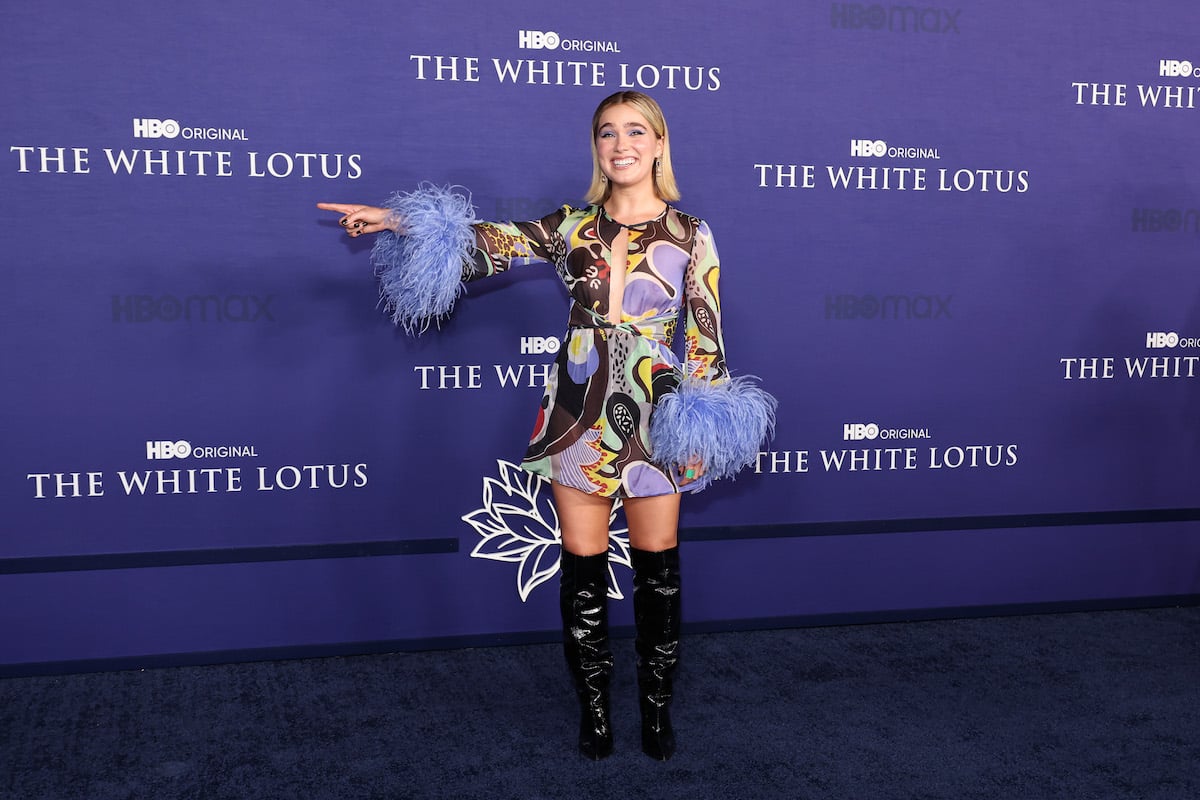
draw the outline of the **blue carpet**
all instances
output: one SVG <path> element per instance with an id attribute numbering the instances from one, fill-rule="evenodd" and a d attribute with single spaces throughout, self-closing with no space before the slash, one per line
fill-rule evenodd
<path id="1" fill-rule="evenodd" d="M 224 799 L 425 798 L 803 798 L 941 800 L 1064 798 L 1068 800 L 1183 800 L 1200 797 L 1200 608 L 1191 607 L 685 636 L 675 709 L 679 752 L 663 765 L 639 753 L 631 640 L 617 640 L 613 711 L 617 752 L 607 761 L 588 763 L 574 752 L 577 712 L 559 647 L 542 645 L 179 668 L 0 680 L 0 796 L 8 800 Z"/>

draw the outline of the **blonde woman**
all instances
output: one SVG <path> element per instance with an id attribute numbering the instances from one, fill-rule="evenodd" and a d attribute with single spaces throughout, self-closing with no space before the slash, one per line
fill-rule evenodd
<path id="1" fill-rule="evenodd" d="M 643 751 L 654 759 L 667 760 L 677 747 L 669 711 L 679 647 L 680 595 L 678 524 L 681 493 L 697 490 L 752 463 L 763 439 L 773 431 L 775 400 L 745 378 L 731 378 L 726 366 L 718 292 L 719 260 L 708 224 L 673 207 L 679 196 L 670 156 L 670 138 L 661 107 L 647 95 L 629 90 L 606 97 L 594 112 L 591 129 L 592 180 L 582 208 L 566 206 L 536 221 L 500 223 L 477 222 L 467 197 L 429 185 L 393 197 L 382 207 L 321 203 L 320 208 L 342 214 L 340 222 L 351 237 L 380 233 L 372 252 L 385 301 L 396 323 L 415 333 L 450 311 L 464 282 L 533 262 L 553 263 L 571 298 L 567 331 L 537 413 L 535 429 L 521 467 L 550 480 L 562 536 L 560 603 L 566 656 L 581 707 L 580 752 L 597 760 L 612 753 L 609 688 L 613 659 L 609 648 L 607 614 L 609 521 L 615 497 L 621 499 L 627 519 L 634 576 L 633 592 Z M 681 364 L 670 348 L 682 310 L 686 356 Z"/>

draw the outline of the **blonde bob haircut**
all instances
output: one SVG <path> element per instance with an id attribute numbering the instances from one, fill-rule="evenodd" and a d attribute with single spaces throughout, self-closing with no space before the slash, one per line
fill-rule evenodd
<path id="1" fill-rule="evenodd" d="M 624 104 L 630 106 L 645 118 L 658 139 L 662 140 L 663 150 L 659 159 L 662 175 L 654 175 L 654 188 L 659 198 L 667 202 L 679 201 L 680 196 L 673 170 L 670 152 L 670 142 L 667 125 L 662 109 L 654 99 L 639 91 L 622 91 L 613 94 L 603 100 L 594 112 L 591 127 L 591 149 L 593 172 L 590 185 L 584 200 L 590 204 L 601 205 L 608 200 L 611 194 L 611 185 L 605 180 L 601 167 L 596 143 L 600 119 L 606 110 L 616 105 Z"/>

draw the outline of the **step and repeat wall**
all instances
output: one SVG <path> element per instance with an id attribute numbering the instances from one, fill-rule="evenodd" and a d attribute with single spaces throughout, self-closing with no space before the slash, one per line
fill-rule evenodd
<path id="1" fill-rule="evenodd" d="M 780 400 L 777 431 L 751 471 L 683 502 L 686 615 L 694 629 L 1196 600 L 1200 586 L 1200 12 L 1192 0 L 1145 5 L 987 0 L 933 5 L 841 2 L 633 3 L 593 7 L 421 0 L 359 8 L 312 2 L 162 4 L 124 0 L 55 9 L 9 7 L 0 36 L 3 305 L 3 457 L 0 463 L 0 665 L 12 671 L 511 641 L 545 636 L 556 627 L 557 522 L 547 486 L 517 469 L 565 323 L 567 298 L 551 267 L 534 264 L 470 286 L 452 317 L 417 339 L 394 329 L 379 306 L 366 240 L 349 240 L 318 201 L 373 203 L 425 181 L 464 187 L 482 219 L 530 219 L 581 199 L 590 173 L 589 120 L 598 101 L 621 88 L 650 92 L 666 110 L 684 210 L 709 221 L 722 257 L 725 338 L 733 372 L 757 376 Z M 628 536 L 618 513 L 612 535 L 613 598 L 629 596 Z M 617 624 L 630 621 L 629 602 L 614 600 Z"/>

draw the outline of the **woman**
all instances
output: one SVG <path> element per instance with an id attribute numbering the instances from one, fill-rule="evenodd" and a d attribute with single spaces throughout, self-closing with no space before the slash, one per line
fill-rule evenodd
<path id="1" fill-rule="evenodd" d="M 562 536 L 560 607 L 563 619 L 565 652 L 581 707 L 579 748 L 587 758 L 602 759 L 612 752 L 608 689 L 613 663 L 607 632 L 608 524 L 614 498 L 622 498 L 631 543 L 643 751 L 654 759 L 666 760 L 676 749 L 669 711 L 680 629 L 680 580 L 677 526 L 681 491 L 693 491 L 752 462 L 774 423 L 775 400 L 745 379 L 730 379 L 725 363 L 718 296 L 719 263 L 707 224 L 668 205 L 679 197 L 671 165 L 668 129 L 659 104 L 642 93 L 626 90 L 600 103 L 592 119 L 593 174 L 584 209 L 565 207 L 539 220 L 520 223 L 476 223 L 468 199 L 428 185 L 376 207 L 322 203 L 318 207 L 343 214 L 340 223 L 352 237 L 381 232 L 372 253 L 384 296 L 396 322 L 413 333 L 451 310 L 463 281 L 488 276 L 533 260 L 553 263 L 571 295 L 569 330 L 548 381 L 523 468 L 550 479 Z M 686 362 L 681 366 L 670 348 L 680 307 L 686 307 Z"/>

